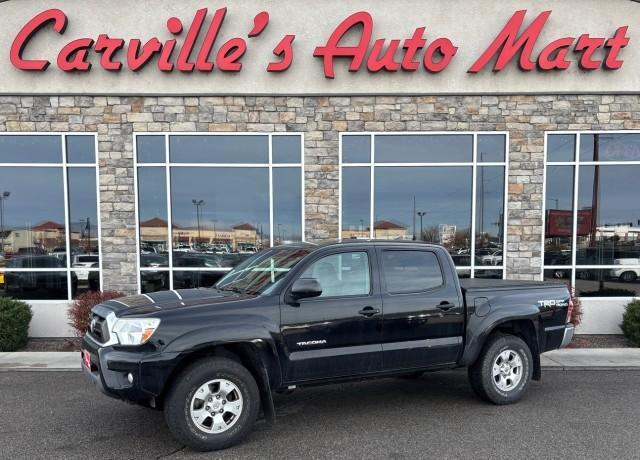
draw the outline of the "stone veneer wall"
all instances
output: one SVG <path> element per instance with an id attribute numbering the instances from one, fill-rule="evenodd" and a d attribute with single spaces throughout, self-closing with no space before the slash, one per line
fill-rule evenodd
<path id="1" fill-rule="evenodd" d="M 99 152 L 104 288 L 136 292 L 136 256 L 133 169 L 133 132 L 208 132 L 288 132 L 305 132 L 306 223 L 307 239 L 314 241 L 338 237 L 338 153 L 340 132 L 373 131 L 510 131 L 508 219 L 507 277 L 531 280 L 540 275 L 541 253 L 544 132 L 551 130 L 607 130 L 640 129 L 640 96 L 584 95 L 539 95 L 535 96 L 426 96 L 404 97 L 383 96 L 321 97 L 192 97 L 0 96 L 0 131 L 45 132 L 98 132 Z"/>

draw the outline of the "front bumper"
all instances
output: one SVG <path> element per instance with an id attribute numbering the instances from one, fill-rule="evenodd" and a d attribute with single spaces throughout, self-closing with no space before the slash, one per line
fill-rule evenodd
<path id="1" fill-rule="evenodd" d="M 83 372 L 87 379 L 103 393 L 108 396 L 126 401 L 143 403 L 153 401 L 162 391 L 171 373 L 177 363 L 178 355 L 173 353 L 160 353 L 118 350 L 111 346 L 102 346 L 88 336 L 84 337 L 81 348 L 90 354 L 90 367 L 82 363 Z"/>

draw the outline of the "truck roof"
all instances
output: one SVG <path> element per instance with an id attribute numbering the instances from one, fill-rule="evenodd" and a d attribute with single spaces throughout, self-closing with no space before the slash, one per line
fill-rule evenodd
<path id="1" fill-rule="evenodd" d="M 424 246 L 445 248 L 441 245 L 436 243 L 430 243 L 421 241 L 403 240 L 370 239 L 369 239 L 350 239 L 341 241 L 337 240 L 326 241 L 319 243 L 310 243 L 306 242 L 298 243 L 291 243 L 280 246 L 281 247 L 307 247 L 324 248 L 334 246 L 346 246 L 366 244 L 371 245 L 384 245 L 413 246 Z"/>

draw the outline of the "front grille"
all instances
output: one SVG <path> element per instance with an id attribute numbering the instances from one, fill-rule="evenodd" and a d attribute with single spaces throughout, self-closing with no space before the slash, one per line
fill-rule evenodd
<path id="1" fill-rule="evenodd" d="M 103 343 L 107 342 L 110 339 L 107 321 L 106 319 L 94 313 L 91 316 L 90 323 L 89 332 L 98 342 Z"/>

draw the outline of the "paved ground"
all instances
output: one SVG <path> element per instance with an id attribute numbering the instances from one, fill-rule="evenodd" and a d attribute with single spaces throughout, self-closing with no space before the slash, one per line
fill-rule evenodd
<path id="1" fill-rule="evenodd" d="M 529 459 L 546 458 L 584 458 L 639 459 L 640 370 L 621 371 L 546 371 L 541 382 L 534 382 L 524 400 L 514 406 L 498 407 L 478 401 L 468 386 L 465 373 L 459 371 L 428 374 L 418 380 L 388 379 L 296 390 L 293 394 L 277 396 L 278 423 L 274 426 L 259 422 L 254 432 L 242 445 L 218 454 L 203 455 L 186 450 L 171 439 L 161 413 L 106 398 L 87 385 L 80 372 L 0 372 L 0 458 L 12 459 L 59 458 L 71 459 L 196 458 L 352 459 L 455 458 Z"/>

